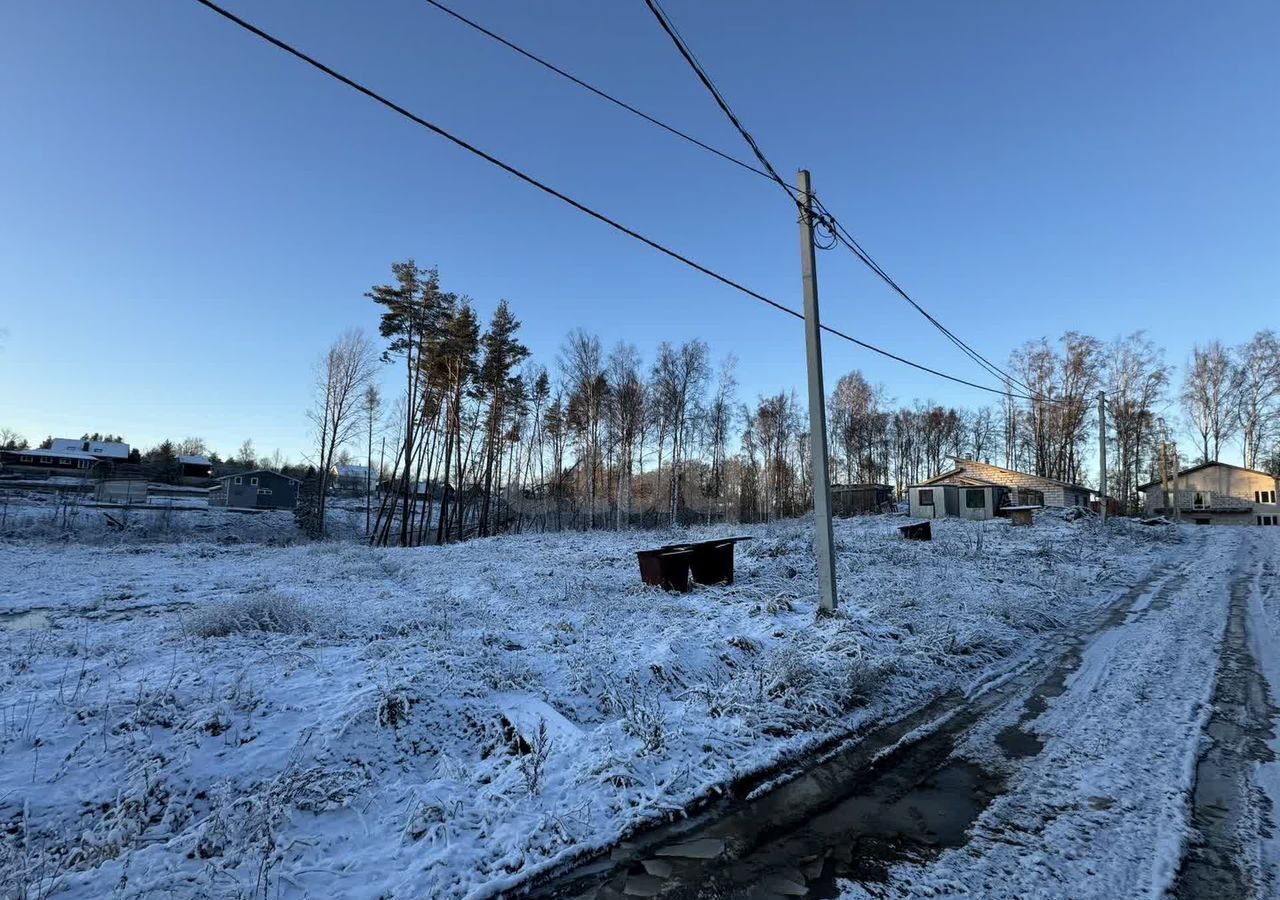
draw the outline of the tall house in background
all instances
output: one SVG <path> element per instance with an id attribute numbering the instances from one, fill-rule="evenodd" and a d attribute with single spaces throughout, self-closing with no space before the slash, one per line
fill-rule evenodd
<path id="1" fill-rule="evenodd" d="M 1280 508 L 1277 504 L 1277 478 L 1265 472 L 1218 462 L 1210 462 L 1182 470 L 1169 481 L 1168 488 L 1158 479 L 1138 487 L 1145 496 L 1145 509 L 1148 516 L 1171 516 L 1176 506 L 1181 512 L 1184 521 L 1205 525 L 1245 525 L 1280 526 Z"/>

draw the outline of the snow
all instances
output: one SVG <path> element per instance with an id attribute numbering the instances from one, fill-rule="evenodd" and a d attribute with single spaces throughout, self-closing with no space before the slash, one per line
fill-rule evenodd
<path id="1" fill-rule="evenodd" d="M 1090 640 L 1058 692 L 1049 691 L 1043 713 L 1016 706 L 975 731 L 956 749 L 955 756 L 975 761 L 1008 778 L 1005 790 L 979 815 L 963 847 L 946 850 L 932 863 L 902 863 L 892 868 L 888 886 L 845 885 L 845 897 L 992 897 L 1071 896 L 1077 898 L 1162 897 L 1174 882 L 1191 832 L 1191 796 L 1204 728 L 1210 716 L 1221 641 L 1226 623 L 1231 575 L 1255 549 L 1244 529 L 1157 529 L 1180 534 L 1187 543 L 1157 576 L 1124 596 L 1126 614 Z M 1027 759 L 1009 759 L 996 738 L 1008 727 L 1021 727 L 1045 744 Z"/>
<path id="2" fill-rule="evenodd" d="M 718 794 L 740 779 L 775 771 L 840 737 L 906 713 L 946 693 L 985 683 L 1035 652 L 1048 631 L 1115 598 L 1114 579 L 1166 559 L 1175 531 L 1042 515 L 1035 526 L 936 520 L 933 543 L 902 541 L 895 516 L 836 522 L 841 614 L 816 620 L 811 526 L 801 522 L 680 532 L 531 534 L 416 550 L 370 549 L 355 541 L 299 544 L 289 514 L 240 515 L 222 510 L 175 511 L 163 528 L 158 513 L 121 534 L 99 527 L 90 507 L 71 532 L 35 506 L 0 530 L 0 832 L 0 894 L 23 882 L 60 897 L 240 896 L 479 897 L 494 894 Z M 730 534 L 754 536 L 737 550 L 737 583 L 673 595 L 639 584 L 635 549 Z M 1096 791 L 1118 790 L 1100 770 Z"/>

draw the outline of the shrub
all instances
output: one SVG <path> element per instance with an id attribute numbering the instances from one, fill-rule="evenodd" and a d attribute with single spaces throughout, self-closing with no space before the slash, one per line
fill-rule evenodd
<path id="1" fill-rule="evenodd" d="M 187 633 L 204 638 L 225 637 L 233 634 L 259 632 L 298 634 L 313 632 L 319 623 L 313 611 L 295 598 L 264 592 L 250 594 L 204 607 L 189 615 L 183 624 Z"/>

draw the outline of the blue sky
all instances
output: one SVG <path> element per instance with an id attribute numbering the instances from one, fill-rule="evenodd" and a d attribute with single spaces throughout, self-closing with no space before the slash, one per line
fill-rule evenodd
<path id="1" fill-rule="evenodd" d="M 202 435 L 224 453 L 251 436 L 262 453 L 301 454 L 313 359 L 347 326 L 376 327 L 376 309 L 361 295 L 405 256 L 439 267 L 446 287 L 472 295 L 486 318 L 500 297 L 511 301 L 535 357 L 551 366 L 566 331 L 579 326 L 650 353 L 660 340 L 702 336 L 718 356 L 738 355 L 741 398 L 805 385 L 800 325 L 585 218 L 244 33 L 192 2 L 27 2 L 11 5 L 0 38 L 0 329 L 0 422 L 33 437 L 111 430 L 144 447 L 166 436 Z M 668 11 L 785 178 L 809 167 L 818 193 L 884 266 L 942 321 L 999 362 L 1020 342 L 1074 328 L 1108 338 L 1143 327 L 1181 364 L 1196 340 L 1240 341 L 1276 320 L 1280 290 L 1280 116 L 1279 5 L 1269 2 L 1012 3 L 742 3 L 669 0 Z M 231 9 L 504 159 L 783 303 L 801 303 L 795 214 L 777 189 L 582 92 L 416 0 L 377 3 L 226 0 Z M 745 149 L 640 2 L 454 2 L 461 11 L 709 142 L 741 155 Z M 824 318 L 864 339 L 962 376 L 983 375 L 842 250 L 819 257 Z M 974 406 L 985 398 L 829 340 L 827 384 L 856 366 L 904 402 L 916 397 Z"/>

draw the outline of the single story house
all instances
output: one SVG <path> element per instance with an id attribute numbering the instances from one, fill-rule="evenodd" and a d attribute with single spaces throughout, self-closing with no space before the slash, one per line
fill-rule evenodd
<path id="1" fill-rule="evenodd" d="M 94 477 L 111 464 L 90 453 L 81 450 L 25 449 L 23 450 L 0 450 L 0 464 L 6 472 L 48 475 L 68 475 L 78 477 Z"/>
<path id="2" fill-rule="evenodd" d="M 833 485 L 831 489 L 833 516 L 844 517 L 860 514 L 877 513 L 891 506 L 894 500 L 893 491 L 891 485 L 868 483 L 861 484 Z"/>
<path id="3" fill-rule="evenodd" d="M 57 452 L 82 452 L 109 463 L 127 463 L 130 455 L 130 448 L 127 443 L 81 439 L 53 438 L 50 450 Z"/>
<path id="4" fill-rule="evenodd" d="M 1144 493 L 1146 515 L 1172 517 L 1175 507 L 1190 523 L 1208 525 L 1280 525 L 1280 507 L 1277 503 L 1278 478 L 1268 473 L 1219 462 L 1208 462 L 1182 470 L 1169 479 L 1168 488 L 1158 479 L 1139 486 L 1138 490 Z"/>
<path id="5" fill-rule="evenodd" d="M 202 484 L 214 479 L 214 468 L 209 458 L 203 455 L 178 455 L 177 460 L 180 470 L 180 479 L 182 484 Z"/>
<path id="6" fill-rule="evenodd" d="M 1045 477 L 1008 469 L 975 460 L 953 457 L 956 467 L 920 484 L 924 486 L 940 484 L 954 484 L 963 485 L 970 481 L 1004 487 L 1010 491 L 1007 503 L 1002 501 L 1001 506 L 1020 505 L 1040 505 L 1056 508 L 1084 507 L 1088 505 L 1092 491 L 1086 487 L 1059 481 Z"/>
<path id="7" fill-rule="evenodd" d="M 301 480 L 272 471 L 262 469 L 222 476 L 217 479 L 218 486 L 210 490 L 209 505 L 241 509 L 293 509 L 297 507 Z"/>
<path id="8" fill-rule="evenodd" d="M 975 520 L 988 520 L 1000 515 L 1000 508 L 1015 504 L 1005 501 L 1010 495 L 1010 490 L 1001 486 L 971 478 L 961 483 L 928 483 L 910 486 L 908 490 L 909 514 L 918 518 L 938 518 L 950 516 Z"/>

